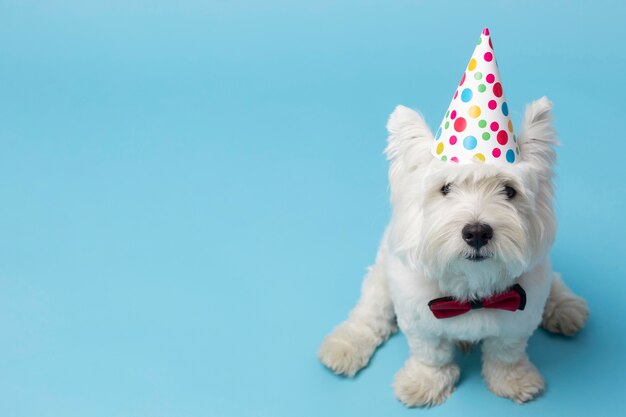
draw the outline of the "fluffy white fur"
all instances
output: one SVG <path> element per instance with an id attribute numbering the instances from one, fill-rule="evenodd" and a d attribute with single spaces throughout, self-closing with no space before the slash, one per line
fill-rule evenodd
<path id="1" fill-rule="evenodd" d="M 556 223 L 552 207 L 556 136 L 552 125 L 551 104 L 546 97 L 529 104 L 519 136 L 521 160 L 515 165 L 503 167 L 481 164 L 460 165 L 438 161 L 429 153 L 434 135 L 417 112 L 402 106 L 396 108 L 388 122 L 389 139 L 386 153 L 390 163 L 389 176 L 393 214 L 380 246 L 375 265 L 370 268 L 364 280 L 360 299 L 347 320 L 340 324 L 324 341 L 319 351 L 319 360 L 336 373 L 351 376 L 366 366 L 375 349 L 399 327 L 405 334 L 409 344 L 411 356 L 396 376 L 393 386 L 397 397 L 408 406 L 430 406 L 442 403 L 452 392 L 459 375 L 459 367 L 453 362 L 455 345 L 482 342 L 484 379 L 492 392 L 521 403 L 530 400 L 543 391 L 545 382 L 537 370 L 529 361 L 525 351 L 528 339 L 540 323 L 549 331 L 571 335 L 582 328 L 588 315 L 586 303 L 571 292 L 551 268 L 548 253 L 555 237 Z M 454 318 L 436 319 L 428 308 L 429 300 L 444 296 L 453 296 L 461 300 L 488 296 L 502 291 L 518 282 L 527 292 L 527 303 L 524 311 L 476 310 Z M 477 253 L 488 258 L 479 262 L 468 260 L 467 256 L 478 254 L 462 239 L 461 229 L 467 224 L 477 222 L 490 224 L 494 232 L 493 238 Z M 503 191 L 505 184 L 518 191 L 514 198 L 508 199 Z M 451 184 L 449 195 L 439 192 L 444 184 Z"/>

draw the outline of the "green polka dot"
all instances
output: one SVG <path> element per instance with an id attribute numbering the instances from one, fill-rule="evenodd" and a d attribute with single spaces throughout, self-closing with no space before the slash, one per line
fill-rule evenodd
<path id="1" fill-rule="evenodd" d="M 447 157 L 445 155 L 441 157 L 442 162 L 443 161 L 447 161 Z"/>
<path id="2" fill-rule="evenodd" d="M 486 132 L 485 131 L 482 135 L 482 139 L 485 140 L 489 140 L 490 138 L 490 133 Z"/>
<path id="3" fill-rule="evenodd" d="M 485 128 L 487 124 L 487 122 L 483 119 L 478 122 L 478 126 L 481 128 Z"/>
<path id="4" fill-rule="evenodd" d="M 513 139 L 515 143 L 517 142 L 516 137 L 516 135 L 513 135 Z"/>
<path id="5" fill-rule="evenodd" d="M 482 74 L 481 72 L 477 72 L 474 74 L 474 78 L 477 80 L 480 80 L 482 78 Z"/>
<path id="6" fill-rule="evenodd" d="M 450 111 L 447 111 L 445 117 L 448 118 L 450 113 Z"/>
<path id="7" fill-rule="evenodd" d="M 477 45 L 480 45 L 482 41 L 482 37 L 479 37 L 477 43 Z"/>
<path id="8" fill-rule="evenodd" d="M 519 149 L 517 146 L 516 150 L 516 154 L 519 155 Z"/>
<path id="9" fill-rule="evenodd" d="M 447 121 L 446 121 L 444 127 L 446 130 L 449 126 L 449 122 Z"/>
<path id="10" fill-rule="evenodd" d="M 479 84 L 481 85 L 478 85 L 477 90 L 482 93 L 483 92 L 485 92 L 486 88 L 487 87 L 483 84 Z"/>

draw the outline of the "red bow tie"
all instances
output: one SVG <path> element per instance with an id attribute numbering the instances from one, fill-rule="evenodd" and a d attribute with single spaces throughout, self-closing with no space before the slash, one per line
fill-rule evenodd
<path id="1" fill-rule="evenodd" d="M 526 294 L 523 288 L 519 284 L 515 284 L 506 291 L 480 300 L 461 302 L 456 300 L 452 297 L 444 297 L 431 300 L 428 305 L 434 316 L 438 319 L 450 318 L 464 314 L 471 310 L 483 308 L 492 309 L 501 309 L 511 311 L 524 310 L 526 302 Z"/>

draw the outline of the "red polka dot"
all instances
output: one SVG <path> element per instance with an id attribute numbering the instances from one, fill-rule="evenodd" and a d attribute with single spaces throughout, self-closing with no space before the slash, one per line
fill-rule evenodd
<path id="1" fill-rule="evenodd" d="M 458 163 L 458 159 L 457 157 L 453 157 L 449 160 L 456 163 Z"/>
<path id="2" fill-rule="evenodd" d="M 502 95 L 502 87 L 500 83 L 498 82 L 493 85 L 493 92 L 496 97 L 501 97 Z"/>
<path id="3" fill-rule="evenodd" d="M 464 73 L 462 78 L 459 84 L 459 85 L 463 85 L 464 82 L 466 77 L 466 74 Z"/>
<path id="4" fill-rule="evenodd" d="M 452 145 L 456 144 L 457 140 L 457 137 L 453 135 L 449 138 L 449 143 Z"/>
<path id="5" fill-rule="evenodd" d="M 457 90 L 454 95 L 453 99 L 456 99 L 458 95 L 458 90 Z"/>
<path id="6" fill-rule="evenodd" d="M 500 145 L 506 145 L 506 144 L 508 141 L 508 135 L 506 131 L 504 130 L 500 130 L 497 134 L 497 140 Z"/>
<path id="7" fill-rule="evenodd" d="M 488 28 L 484 28 L 482 34 L 488 36 L 489 34 L 489 30 Z"/>
<path id="8" fill-rule="evenodd" d="M 457 132 L 461 132 L 465 129 L 467 125 L 466 120 L 462 117 L 457 118 L 454 123 L 454 128 Z"/>
<path id="9" fill-rule="evenodd" d="M 493 157 L 497 158 L 500 157 L 501 153 L 501 150 L 498 148 L 494 148 L 492 151 L 492 153 Z"/>
<path id="10" fill-rule="evenodd" d="M 455 119 L 457 115 L 456 110 L 453 110 L 450 115 L 450 117 L 453 121 Z"/>
<path id="11" fill-rule="evenodd" d="M 496 122 L 492 122 L 490 125 L 490 129 L 495 132 L 496 131 L 499 129 L 499 124 Z"/>
<path id="12" fill-rule="evenodd" d="M 495 100 L 490 100 L 488 103 L 488 105 L 489 109 L 494 110 L 497 106 L 497 104 Z"/>
<path id="13" fill-rule="evenodd" d="M 495 81 L 495 77 L 494 74 L 488 74 L 486 77 L 486 81 L 489 83 L 493 83 Z"/>
<path id="14" fill-rule="evenodd" d="M 489 62 L 492 61 L 493 57 L 492 53 L 490 52 L 486 52 L 484 55 L 484 57 L 485 61 Z"/>

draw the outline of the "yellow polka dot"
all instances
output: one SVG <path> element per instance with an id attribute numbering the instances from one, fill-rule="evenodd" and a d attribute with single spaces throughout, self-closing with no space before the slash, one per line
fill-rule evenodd
<path id="1" fill-rule="evenodd" d="M 442 153 L 444 148 L 444 144 L 441 142 L 437 145 L 436 152 L 438 155 Z"/>
<path id="2" fill-rule="evenodd" d="M 485 156 L 481 153 L 476 153 L 473 158 L 481 162 L 485 162 Z"/>
<path id="3" fill-rule="evenodd" d="M 508 123 L 508 129 L 512 134 L 513 132 L 513 125 L 511 120 L 509 120 Z"/>
<path id="4" fill-rule="evenodd" d="M 468 64 L 468 69 L 471 71 L 475 69 L 476 67 L 476 61 L 473 57 Z"/>
<path id="5" fill-rule="evenodd" d="M 474 105 L 470 107 L 468 113 L 470 117 L 475 118 L 479 117 L 481 113 L 481 111 L 479 107 L 475 105 Z"/>

